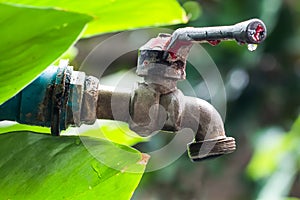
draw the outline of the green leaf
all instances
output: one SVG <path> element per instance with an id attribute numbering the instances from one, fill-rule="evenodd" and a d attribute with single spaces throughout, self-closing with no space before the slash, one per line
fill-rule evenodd
<path id="1" fill-rule="evenodd" d="M 147 0 L 134 0 L 130 1 L 126 0 L 87 0 L 83 1 L 77 0 L 66 0 L 62 1 L 48 0 L 39 1 L 33 0 L 1 0 L 4 2 L 8 2 L 31 5 L 38 6 L 46 6 L 57 7 L 76 12 L 88 14 L 95 17 L 95 20 L 91 22 L 85 32 L 85 36 L 89 36 L 102 33 L 109 32 L 132 29 L 136 28 L 154 26 L 168 25 L 172 24 L 185 23 L 187 22 L 187 17 L 185 11 L 180 6 L 176 0 L 151 1 Z"/>
<path id="2" fill-rule="evenodd" d="M 275 200 L 279 199 L 278 200 L 282 199 L 288 195 L 292 186 L 293 186 L 293 182 L 295 181 L 297 175 L 297 171 L 295 159 L 292 154 L 288 155 L 287 153 L 287 155 L 283 157 L 278 165 L 276 170 L 267 180 L 259 192 L 257 199 L 260 200 L 270 199 Z"/>
<path id="3" fill-rule="evenodd" d="M 279 135 L 275 129 L 269 129 L 258 139 L 254 155 L 251 160 L 248 166 L 247 172 L 250 177 L 255 180 L 260 180 L 261 183 L 264 179 L 263 187 L 259 191 L 257 199 L 259 200 L 270 199 L 285 199 L 284 197 L 288 195 L 293 184 L 296 178 L 298 170 L 297 164 L 300 160 L 300 149 L 299 145 L 300 139 L 300 117 L 298 117 L 291 129 L 288 133 Z"/>
<path id="4" fill-rule="evenodd" d="M 80 127 L 70 128 L 60 134 L 65 135 L 72 135 L 87 136 L 91 137 L 110 141 L 119 144 L 127 145 L 128 146 L 132 146 L 136 144 L 141 142 L 145 142 L 150 139 L 146 137 L 142 137 L 138 135 L 134 132 L 130 130 L 127 123 L 122 122 L 118 121 L 106 120 L 97 120 L 95 124 L 91 125 L 83 125 Z M 6 121 L 0 121 L 0 134 L 5 133 L 19 131 L 29 131 L 41 133 L 50 133 L 50 128 L 46 127 L 32 126 L 28 125 L 20 124 L 16 122 Z"/>
<path id="5" fill-rule="evenodd" d="M 284 138 L 283 130 L 275 127 L 272 127 L 267 129 L 263 130 L 258 133 L 259 137 L 256 140 L 255 151 L 250 163 L 247 168 L 247 172 L 250 177 L 255 180 L 263 178 L 268 176 L 272 174 L 276 170 L 282 156 L 286 153 L 283 149 L 287 147 L 283 142 Z"/>
<path id="6" fill-rule="evenodd" d="M 294 136 L 296 139 L 300 140 L 300 115 L 298 118 L 294 123 L 292 127 L 290 132 L 289 133 L 289 134 Z"/>
<path id="7" fill-rule="evenodd" d="M 49 133 L 50 135 L 50 128 L 47 127 L 33 126 L 22 124 L 20 124 L 16 122 L 8 121 L 0 121 L 0 134 L 11 132 L 20 131 L 29 131 L 41 133 Z"/>
<path id="8" fill-rule="evenodd" d="M 86 15 L 66 12 L 59 10 L 47 8 L 36 8 L 19 6 L 4 4 L 0 4 L 0 25 L 1 29 L 0 34 L 0 93 L 0 105 L 17 93 L 35 78 L 48 66 L 58 58 L 76 41 L 83 29 L 86 23 L 92 19 L 91 17 Z"/>
<path id="9" fill-rule="evenodd" d="M 89 142 L 88 150 L 79 137 L 71 136 L 53 137 L 49 135 L 40 134 L 36 134 L 28 132 L 14 132 L 16 133 L 0 134 L 0 199 L 14 199 L 12 200 L 25 199 L 37 200 L 44 199 L 70 199 L 74 200 L 79 199 L 130 199 L 134 190 L 138 184 L 144 171 L 147 158 L 137 151 L 128 147 L 113 144 L 107 141 L 82 137 L 87 142 Z M 90 153 L 90 149 L 99 156 L 103 156 L 115 161 L 124 169 L 120 171 L 109 167 L 95 159 Z M 113 154 L 115 148 L 119 148 L 126 152 L 130 152 L 130 157 L 124 157 L 123 155 Z M 127 168 L 137 173 L 128 173 Z"/>
<path id="10" fill-rule="evenodd" d="M 255 180 L 267 177 L 276 171 L 282 162 L 282 160 L 288 154 L 292 155 L 296 159 L 300 159 L 300 149 L 299 145 L 300 139 L 300 117 L 298 117 L 294 124 L 289 132 L 281 135 L 282 131 L 274 128 L 270 128 L 259 133 L 260 137 L 257 140 L 254 154 L 247 168 L 247 172 L 250 177 Z"/>
<path id="11" fill-rule="evenodd" d="M 118 121 L 106 120 L 97 120 L 95 124 L 93 125 L 83 125 L 77 130 L 80 136 L 89 136 L 95 138 L 103 139 L 111 141 L 115 143 L 131 146 L 136 144 L 140 142 L 145 142 L 149 140 L 149 138 L 139 136 L 134 132 L 130 130 L 128 124 L 123 122 Z M 68 130 L 66 134 L 72 134 L 73 130 L 69 131 Z"/>
<path id="12" fill-rule="evenodd" d="M 183 8 L 186 10 L 188 18 L 192 21 L 198 19 L 201 14 L 202 11 L 201 8 L 200 4 L 196 1 L 188 1 L 183 4 Z"/>

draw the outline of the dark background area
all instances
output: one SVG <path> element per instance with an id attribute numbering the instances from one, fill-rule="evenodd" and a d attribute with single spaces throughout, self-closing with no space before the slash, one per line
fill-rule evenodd
<path id="1" fill-rule="evenodd" d="M 300 188 L 299 165 L 300 161 L 299 150 L 285 148 L 283 142 L 290 133 L 288 132 L 300 113 L 300 14 L 300 1 L 294 0 L 229 0 L 225 1 L 217 0 L 201 0 L 192 2 L 181 0 L 180 2 L 187 11 L 192 20 L 188 24 L 166 27 L 172 29 L 189 26 L 201 27 L 205 26 L 228 25 L 252 18 L 259 18 L 264 21 L 268 29 L 268 36 L 266 41 L 253 52 L 248 51 L 246 46 L 241 46 L 233 42 L 223 42 L 215 47 L 206 44 L 202 45 L 216 64 L 222 76 L 225 86 L 227 97 L 227 110 L 225 124 L 226 134 L 235 137 L 238 146 L 236 152 L 219 158 L 198 163 L 192 163 L 186 154 L 166 168 L 153 172 L 145 174 L 133 198 L 150 200 L 163 199 L 199 199 L 218 200 L 279 199 L 284 196 L 300 197 Z M 136 66 L 137 51 L 132 51 L 119 58 L 103 73 L 113 79 L 113 74 L 119 74 Z M 98 44 L 114 34 L 107 34 L 102 36 L 81 40 L 77 45 L 79 53 L 73 64 L 79 67 L 90 51 Z M 167 143 L 171 136 L 162 133 L 150 142 L 137 146 L 143 150 L 156 149 L 157 145 Z M 202 80 L 200 75 L 193 72 L 193 68 L 187 65 L 187 81 L 193 86 L 198 87 Z M 84 66 L 80 68 L 90 74 L 97 75 L 99 68 L 89 68 Z M 115 47 L 121 45 L 126 46 L 131 40 L 124 40 L 123 44 L 117 44 L 106 50 L 108 54 L 113 54 Z M 197 96 L 210 99 L 204 86 Z M 300 145 L 300 133 L 295 132 L 292 140 Z M 288 168 L 292 162 L 294 168 Z M 147 36 L 151 36 L 151 30 Z"/>

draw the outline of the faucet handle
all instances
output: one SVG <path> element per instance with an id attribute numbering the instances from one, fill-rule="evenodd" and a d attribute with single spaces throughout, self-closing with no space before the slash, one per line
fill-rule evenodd
<path id="1" fill-rule="evenodd" d="M 251 19 L 246 21 L 245 21 L 229 26 L 204 27 L 198 28 L 190 27 L 177 29 L 173 34 L 169 44 L 166 50 L 172 52 L 177 53 L 181 46 L 182 42 L 198 43 L 202 43 L 207 42 L 214 46 L 218 44 L 223 40 L 235 40 L 241 44 L 258 44 L 264 41 L 267 35 L 267 30 L 265 24 L 261 20 L 257 19 Z"/>
<path id="2" fill-rule="evenodd" d="M 264 41 L 267 35 L 267 30 L 265 25 L 260 19 L 251 19 L 246 21 L 235 24 L 236 25 L 226 26 L 206 27 L 198 28 L 190 27 L 178 29 L 171 34 L 159 34 L 158 37 L 152 39 L 139 49 L 139 53 L 137 71 L 137 75 L 144 77 L 146 82 L 157 82 L 157 80 L 163 79 L 176 80 L 185 79 L 186 75 L 185 73 L 186 61 L 189 51 L 194 43 L 202 43 L 207 42 L 214 46 L 218 44 L 223 40 L 234 40 L 241 44 L 255 45 Z"/>

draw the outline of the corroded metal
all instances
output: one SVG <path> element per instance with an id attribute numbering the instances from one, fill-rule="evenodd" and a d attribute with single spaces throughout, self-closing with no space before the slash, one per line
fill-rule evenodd
<path id="1" fill-rule="evenodd" d="M 130 109 L 132 93 L 131 90 L 126 90 L 124 89 L 120 90 L 116 88 L 107 86 L 99 85 L 98 95 L 97 108 L 96 115 L 98 119 L 108 119 L 122 121 L 126 122 L 130 120 Z"/>
<path id="2" fill-rule="evenodd" d="M 207 42 L 215 46 L 222 40 L 235 40 L 240 43 L 257 44 L 262 42 L 266 37 L 266 28 L 262 21 L 253 19 L 230 26 L 198 28 L 184 28 L 176 30 L 173 34 L 161 34 L 151 40 L 139 49 L 139 54 L 137 70 L 137 75 L 144 77 L 144 82 L 140 83 L 131 91 L 121 90 L 100 85 L 97 78 L 90 76 L 86 76 L 84 72 L 76 72 L 69 66 L 67 61 L 62 61 L 58 67 L 51 66 L 38 78 L 12 99 L 0 106 L 0 119 L 14 120 L 21 123 L 51 127 L 52 135 L 59 135 L 61 130 L 65 130 L 70 125 L 93 124 L 97 118 L 102 119 L 110 119 L 128 122 L 131 129 L 143 136 L 150 136 L 154 131 L 163 130 L 176 132 L 189 128 L 195 133 L 194 141 L 187 145 L 189 155 L 193 162 L 233 152 L 236 147 L 234 138 L 226 137 L 222 119 L 214 107 L 206 101 L 197 98 L 185 96 L 176 86 L 177 81 L 186 78 L 186 60 L 193 43 Z M 9 113 L 5 118 L 2 113 Z M 9 112 L 16 109 L 16 113 Z"/>
<path id="3" fill-rule="evenodd" d="M 144 83 L 139 83 L 136 89 L 134 89 L 131 100 L 130 110 L 131 118 L 129 121 L 130 128 L 138 133 L 143 136 L 149 136 L 151 133 L 160 129 L 158 124 L 159 122 L 158 117 L 159 119 L 159 105 L 160 93 L 153 88 L 151 86 Z"/>
<path id="4" fill-rule="evenodd" d="M 186 75 L 185 71 L 188 54 L 193 44 L 207 42 L 213 45 L 217 45 L 223 40 L 235 40 L 241 44 L 257 44 L 263 42 L 266 37 L 267 31 L 266 27 L 262 21 L 258 19 L 253 19 L 229 26 L 206 27 L 200 28 L 189 27 L 177 29 L 173 34 L 159 34 L 158 37 L 152 39 L 139 49 L 139 53 L 137 71 L 137 75 L 147 77 L 149 82 L 153 78 L 170 79 L 176 81 L 176 80 L 185 79 Z"/>
<path id="5" fill-rule="evenodd" d="M 51 134 L 55 136 L 59 136 L 61 131 L 66 129 L 71 125 L 79 126 L 84 123 L 87 124 L 93 124 L 97 118 L 96 117 L 99 81 L 97 78 L 90 76 L 86 76 L 84 72 L 74 72 L 72 67 L 68 65 L 68 61 L 62 60 L 58 67 L 54 66 L 49 67 L 35 80 L 14 97 L 1 106 L 0 111 L 0 120 L 13 120 L 25 124 L 51 127 Z M 8 117 L 5 113 L 12 113 Z"/>
<path id="6" fill-rule="evenodd" d="M 205 159 L 214 158 L 220 156 L 224 154 L 228 154 L 234 152 L 236 148 L 235 139 L 231 137 L 222 137 L 224 138 L 219 138 L 208 140 L 198 141 L 188 144 L 188 154 L 190 158 L 194 161 L 200 161 Z"/>
<path id="7" fill-rule="evenodd" d="M 158 37 L 152 39 L 139 49 L 139 53 L 137 71 L 137 75 L 144 77 L 145 83 L 140 84 L 133 96 L 132 109 L 138 111 L 132 112 L 132 116 L 138 123 L 140 128 L 135 131 L 150 134 L 155 128 L 152 127 L 153 123 L 148 116 L 156 117 L 155 123 L 159 125 L 159 121 L 164 124 L 162 130 L 178 131 L 184 128 L 189 128 L 193 130 L 195 134 L 195 141 L 188 145 L 189 154 L 192 160 L 197 161 L 205 158 L 223 154 L 230 153 L 235 150 L 235 142 L 233 138 L 226 137 L 221 117 L 215 109 L 208 103 L 202 100 L 196 98 L 184 96 L 176 87 L 177 81 L 186 78 L 185 67 L 188 54 L 193 44 L 207 42 L 213 45 L 217 45 L 223 40 L 235 40 L 240 44 L 258 44 L 265 40 L 266 36 L 266 28 L 263 22 L 257 19 L 253 19 L 230 26 L 195 28 L 191 27 L 178 29 L 172 34 L 159 34 Z M 161 105 L 165 112 L 159 112 L 159 106 L 156 105 L 154 114 L 150 107 L 158 104 Z M 155 97 L 150 95 L 155 93 Z"/>
<path id="8" fill-rule="evenodd" d="M 51 134 L 55 136 L 59 136 L 61 131 L 61 130 L 65 130 L 68 126 L 66 122 L 67 112 L 67 103 L 69 99 L 69 91 L 71 79 L 71 74 L 73 70 L 72 68 L 68 66 L 68 62 L 62 61 L 61 61 L 57 71 L 57 75 L 55 81 L 53 85 L 52 101 L 51 116 Z"/>
<path id="9" fill-rule="evenodd" d="M 77 126 L 79 126 L 82 124 L 81 119 L 81 107 L 83 99 L 84 88 L 86 76 L 84 72 L 73 71 L 71 78 L 70 91 L 70 102 L 68 106 L 68 113 L 67 111 L 68 117 L 67 117 L 69 125 L 70 124 L 73 124 Z"/>
<path id="10" fill-rule="evenodd" d="M 93 124 L 96 120 L 97 103 L 98 95 L 99 80 L 96 78 L 91 76 L 87 76 L 85 80 L 85 85 L 81 107 L 81 116 L 80 121 L 85 124 Z"/>
<path id="11" fill-rule="evenodd" d="M 152 78 L 160 77 L 166 79 L 175 79 L 173 80 L 185 79 L 186 74 L 185 73 L 186 61 L 186 57 L 188 54 L 189 48 L 185 55 L 182 51 L 180 56 L 178 56 L 172 52 L 169 52 L 167 58 L 165 58 L 165 54 L 167 51 L 167 47 L 172 39 L 172 35 L 168 34 L 159 34 L 158 37 L 152 39 L 139 49 L 138 65 L 137 70 L 137 75 L 145 77 Z M 193 45 L 189 42 L 185 43 L 190 47 Z"/>
<path id="12" fill-rule="evenodd" d="M 208 27 L 198 28 L 190 27 L 177 29 L 172 35 L 172 38 L 167 47 L 166 50 L 176 53 L 182 48 L 186 46 L 181 44 L 184 42 L 189 43 L 200 43 L 207 42 L 213 45 L 217 44 L 222 40 L 235 40 L 239 43 L 244 44 L 258 44 L 264 41 L 267 35 L 267 30 L 265 24 L 261 20 L 257 19 L 253 19 L 238 23 L 234 25 L 228 26 L 224 26 Z"/>

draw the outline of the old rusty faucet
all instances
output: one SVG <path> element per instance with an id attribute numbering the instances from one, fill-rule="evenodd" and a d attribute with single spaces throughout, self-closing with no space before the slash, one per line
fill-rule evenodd
<path id="1" fill-rule="evenodd" d="M 100 85 L 97 78 L 87 75 L 83 72 L 75 71 L 69 66 L 67 61 L 61 61 L 58 67 L 50 66 L 34 81 L 13 98 L 0 106 L 0 120 L 10 120 L 25 124 L 51 127 L 51 133 L 56 136 L 60 135 L 61 130 L 65 130 L 69 125 L 76 126 L 83 124 L 93 124 L 96 119 L 109 119 L 127 122 L 132 130 L 143 136 L 150 136 L 153 132 L 161 130 L 176 132 L 187 128 L 192 129 L 195 134 L 195 138 L 188 146 L 188 152 L 191 159 L 195 161 L 230 153 L 234 151 L 236 147 L 234 138 L 226 137 L 222 120 L 215 108 L 207 102 L 198 98 L 185 96 L 176 86 L 178 81 L 186 78 L 186 61 L 190 50 L 193 44 L 206 42 L 215 46 L 223 40 L 234 40 L 241 44 L 256 45 L 265 40 L 267 33 L 264 23 L 258 19 L 252 19 L 230 26 L 194 28 L 190 27 L 178 29 L 172 34 L 159 34 L 158 37 L 152 39 L 139 49 L 139 54 L 136 75 L 144 77 L 144 82 L 138 83 L 132 91 L 122 91 Z"/>

